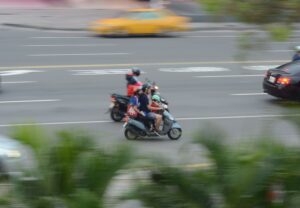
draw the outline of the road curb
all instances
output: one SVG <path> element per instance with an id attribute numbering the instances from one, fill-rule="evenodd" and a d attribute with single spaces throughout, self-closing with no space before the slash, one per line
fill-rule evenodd
<path id="1" fill-rule="evenodd" d="M 25 24 L 9 23 L 3 23 L 0 25 L 8 27 L 20 28 L 31 29 L 43 30 L 47 30 L 64 31 L 88 31 L 88 29 L 84 28 L 65 28 L 49 27 L 45 26 L 29 25 Z"/>

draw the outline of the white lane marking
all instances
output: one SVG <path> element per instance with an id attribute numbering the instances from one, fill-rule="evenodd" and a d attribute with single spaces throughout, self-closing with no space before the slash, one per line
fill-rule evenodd
<path id="1" fill-rule="evenodd" d="M 188 36 L 186 37 L 193 38 L 234 38 L 241 37 L 241 35 L 234 35 L 220 36 L 212 36 L 206 35 L 208 36 L 200 35 L 194 35 L 192 36 Z"/>
<path id="2" fill-rule="evenodd" d="M 128 55 L 131 53 L 84 53 L 80 54 L 31 54 L 27 56 L 36 57 L 48 57 L 65 56 L 105 56 L 122 55 Z"/>
<path id="3" fill-rule="evenodd" d="M 241 31 L 226 29 L 228 30 L 224 29 L 226 30 L 206 30 L 192 31 L 188 31 L 182 32 L 183 34 L 187 33 L 188 34 L 205 33 L 210 33 L 214 34 L 221 33 L 232 33 L 243 34 L 249 32 L 262 33 L 264 34 L 265 32 L 261 30 L 253 29 L 249 29 Z M 300 43 L 298 42 L 275 42 L 278 43 Z M 300 31 L 300 30 L 296 30 L 292 32 L 299 33 Z"/>
<path id="4" fill-rule="evenodd" d="M 272 44 L 299 44 L 299 42 L 294 41 L 291 41 L 287 42 L 272 42 Z M 293 31 L 296 32 L 300 32 L 299 30 L 297 31 Z"/>
<path id="5" fill-rule="evenodd" d="M 268 63 L 279 63 L 281 64 L 286 63 L 290 60 L 251 60 L 247 61 L 201 61 L 179 62 L 160 62 L 128 63 L 118 63 L 96 64 L 75 64 L 53 65 L 47 65 L 15 66 L 0 66 L 0 70 L 22 69 L 57 69 L 76 68 L 87 68 L 96 67 L 100 68 L 109 67 L 122 67 L 143 66 L 160 66 L 189 65 L 202 65 L 223 64 L 247 64 Z"/>
<path id="6" fill-rule="evenodd" d="M 1 101 L 0 99 L 0 104 L 4 104 L 17 103 L 30 103 L 45 102 L 57 102 L 61 100 L 57 99 L 46 99 L 44 100 L 24 100 L 8 101 Z"/>
<path id="7" fill-rule="evenodd" d="M 44 31 L 39 31 L 44 33 L 46 34 L 50 33 L 65 34 L 88 34 L 88 31 L 70 31 L 56 30 L 42 30 Z"/>
<path id="8" fill-rule="evenodd" d="M 9 76 L 20 75 L 30 73 L 42 72 L 44 71 L 32 70 L 11 70 L 9 71 L 0 71 L 0 76 Z"/>
<path id="9" fill-rule="evenodd" d="M 215 120 L 232 119 L 239 119 L 256 118 L 272 118 L 289 117 L 300 117 L 300 114 L 272 114 L 268 115 L 266 114 L 263 114 L 259 115 L 250 115 L 232 116 L 223 116 L 209 117 L 205 117 L 187 118 L 177 118 L 176 120 L 181 121 L 188 120 L 186 121 L 199 120 Z"/>
<path id="10" fill-rule="evenodd" d="M 83 39 L 90 38 L 92 37 L 78 36 L 73 36 L 67 37 L 63 36 L 59 37 L 57 36 L 49 37 L 43 36 L 41 37 L 29 37 L 32 39 Z"/>
<path id="11" fill-rule="evenodd" d="M 264 118 L 271 118 L 290 117 L 300 117 L 300 114 L 272 114 L 268 115 L 266 114 L 263 114 L 259 115 L 251 115 L 231 116 L 222 116 L 202 117 L 184 117 L 178 118 L 175 120 L 180 121 L 184 121 L 203 120 L 216 120 L 235 119 L 243 119 L 254 118 L 252 119 L 259 118 L 257 119 Z M 94 124 L 109 123 L 113 123 L 113 121 L 107 120 L 93 120 L 91 121 L 76 121 L 56 122 L 51 122 L 31 123 L 27 123 L 7 124 L 0 124 L 0 127 L 5 127 L 22 126 L 41 125 L 41 126 L 52 125 L 63 125 L 82 124 Z"/>
<path id="12" fill-rule="evenodd" d="M 35 83 L 38 81 L 8 81 L 6 82 L 2 82 L 2 84 L 24 84 L 31 83 Z"/>
<path id="13" fill-rule="evenodd" d="M 34 123 L 26 123 L 10 124 L 0 124 L 0 127 L 5 127 L 22 126 L 27 126 L 38 125 L 42 126 L 53 125 L 64 125 L 81 124 L 91 124 L 108 123 L 113 123 L 113 121 L 105 120 L 101 121 L 75 121 L 59 122 L 50 122 Z"/>
<path id="14" fill-rule="evenodd" d="M 174 73 L 180 72 L 178 73 L 187 72 L 217 72 L 224 71 L 228 71 L 230 70 L 226 68 L 216 67 L 188 67 L 184 68 L 162 68 L 158 69 L 159 71 L 166 72 L 176 72 Z"/>
<path id="15" fill-rule="evenodd" d="M 202 30 L 198 31 L 186 31 L 181 33 L 186 34 L 184 33 L 190 34 L 205 33 L 213 33 L 211 34 L 220 33 L 240 33 L 239 31 L 233 30 L 213 30 L 215 31 L 211 30 Z"/>
<path id="16" fill-rule="evenodd" d="M 243 66 L 243 69 L 252 70 L 263 71 L 267 71 L 269 69 L 275 68 L 279 66 L 277 65 L 259 65 L 255 66 Z"/>
<path id="17" fill-rule="evenodd" d="M 249 96 L 262 95 L 266 95 L 266 93 L 235 93 L 237 94 L 232 94 L 230 95 L 237 96 Z"/>
<path id="18" fill-rule="evenodd" d="M 283 50 L 285 49 L 281 50 L 277 50 L 275 49 L 273 50 L 265 50 L 268 52 L 280 53 L 283 52 L 283 53 L 286 52 L 290 52 L 295 50 Z"/>
<path id="19" fill-rule="evenodd" d="M 102 69 L 104 70 L 98 69 L 100 70 L 70 70 L 70 71 L 75 73 L 72 75 L 103 75 L 120 74 L 125 74 L 129 72 L 131 70 L 129 69 Z"/>
<path id="20" fill-rule="evenodd" d="M 251 75 L 213 75 L 209 76 L 211 75 L 207 76 L 195 76 L 193 77 L 200 78 L 236 78 L 251 77 L 262 77 L 265 75 L 263 74 L 253 74 Z"/>
<path id="21" fill-rule="evenodd" d="M 29 47 L 91 47 L 106 46 L 114 46 L 117 44 L 112 44 L 106 43 L 108 44 L 62 44 L 46 45 L 24 45 L 22 46 Z"/>

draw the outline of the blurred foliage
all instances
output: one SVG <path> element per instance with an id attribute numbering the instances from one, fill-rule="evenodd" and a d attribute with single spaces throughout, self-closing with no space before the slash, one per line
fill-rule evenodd
<path id="1" fill-rule="evenodd" d="M 269 24 L 266 29 L 270 32 L 269 33 L 272 39 L 276 41 L 284 41 L 288 39 L 292 34 L 292 27 L 290 25 L 284 24 Z"/>
<path id="2" fill-rule="evenodd" d="M 300 0 L 198 0 L 200 4 L 202 4 L 206 10 L 210 12 L 215 15 L 228 16 L 234 17 L 239 21 L 252 24 L 267 25 L 264 29 L 268 31 L 272 39 L 278 41 L 282 41 L 287 40 L 290 36 L 292 32 L 292 23 L 296 23 L 300 21 Z"/>
<path id="3" fill-rule="evenodd" d="M 239 20 L 248 23 L 260 24 L 282 22 L 290 23 L 293 22 L 298 22 L 300 19 L 300 1 L 296 0 L 235 0 L 198 0 L 207 10 L 216 14 L 223 14 L 230 15 L 235 17 Z"/>
<path id="4" fill-rule="evenodd" d="M 151 180 L 136 180 L 137 185 L 135 190 L 122 199 L 137 199 L 142 201 L 145 206 L 156 208 L 224 208 L 256 208 L 260 207 L 269 208 L 277 207 L 296 208 L 300 207 L 300 148 L 296 146 L 287 146 L 276 140 L 264 135 L 257 139 L 245 140 L 232 145 L 226 141 L 226 133 L 212 125 L 207 125 L 195 135 L 194 143 L 199 146 L 209 164 L 200 168 L 176 167 L 169 165 L 166 160 L 159 158 L 155 167 L 148 167 L 151 173 Z M 29 207 L 36 208 L 100 208 L 104 207 L 105 194 L 114 176 L 132 160 L 132 152 L 129 148 L 122 146 L 112 149 L 97 148 L 93 137 L 85 132 L 77 131 L 59 131 L 54 138 L 49 136 L 36 126 L 30 127 L 17 127 L 13 133 L 16 139 L 32 147 L 35 152 L 39 157 L 37 170 L 27 177 L 17 181 L 13 194 L 14 199 L 18 199 Z M 299 127 L 300 120 L 295 117 L 291 117 L 293 122 Z"/>
<path id="5" fill-rule="evenodd" d="M 203 130 L 198 133 L 195 138 L 195 143 L 203 147 L 206 154 L 210 161 L 211 165 L 209 169 L 196 169 L 189 171 L 178 168 L 165 167 L 153 172 L 151 181 L 147 183 L 143 183 L 139 184 L 135 192 L 135 198 L 142 200 L 147 207 L 181 207 L 190 208 L 203 207 L 207 208 L 220 207 L 240 208 L 269 207 L 300 207 L 300 202 L 299 198 L 300 190 L 300 147 L 288 147 L 267 137 L 264 137 L 239 144 L 229 145 L 225 144 L 225 137 L 223 132 L 212 126 L 206 126 Z"/>
<path id="6" fill-rule="evenodd" d="M 26 178 L 22 178 L 16 182 L 15 196 L 19 196 L 20 200 L 32 208 L 52 208 L 56 207 L 73 208 L 99 208 L 104 207 L 103 197 L 112 179 L 120 170 L 126 166 L 131 159 L 132 155 L 132 151 L 128 147 L 122 146 L 115 149 L 104 150 L 103 148 L 97 148 L 94 142 L 94 138 L 85 132 L 78 131 L 62 131 L 58 132 L 55 138 L 50 137 L 43 132 L 39 127 L 33 126 L 28 127 L 19 127 L 14 130 L 12 135 L 21 142 L 31 147 L 39 158 L 35 173 Z"/>

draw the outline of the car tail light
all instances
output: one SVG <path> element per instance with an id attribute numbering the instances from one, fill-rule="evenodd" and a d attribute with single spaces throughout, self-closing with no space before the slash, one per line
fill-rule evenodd
<path id="1" fill-rule="evenodd" d="M 291 83 L 291 78 L 287 77 L 279 77 L 277 81 L 278 84 L 287 85 Z"/>

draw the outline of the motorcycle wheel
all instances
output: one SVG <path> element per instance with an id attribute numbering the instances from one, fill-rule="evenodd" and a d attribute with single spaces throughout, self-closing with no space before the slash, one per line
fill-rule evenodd
<path id="1" fill-rule="evenodd" d="M 118 122 L 122 121 L 123 117 L 119 112 L 120 111 L 116 108 L 113 108 L 111 111 L 110 115 L 112 120 L 116 122 Z"/>
<path id="2" fill-rule="evenodd" d="M 132 130 L 128 129 L 126 129 L 124 133 L 126 138 L 126 139 L 130 140 L 134 140 L 137 139 L 138 135 L 135 134 Z"/>
<path id="3" fill-rule="evenodd" d="M 168 137 L 172 140 L 177 140 L 181 137 L 182 133 L 182 130 L 178 128 L 172 128 L 168 133 Z"/>

